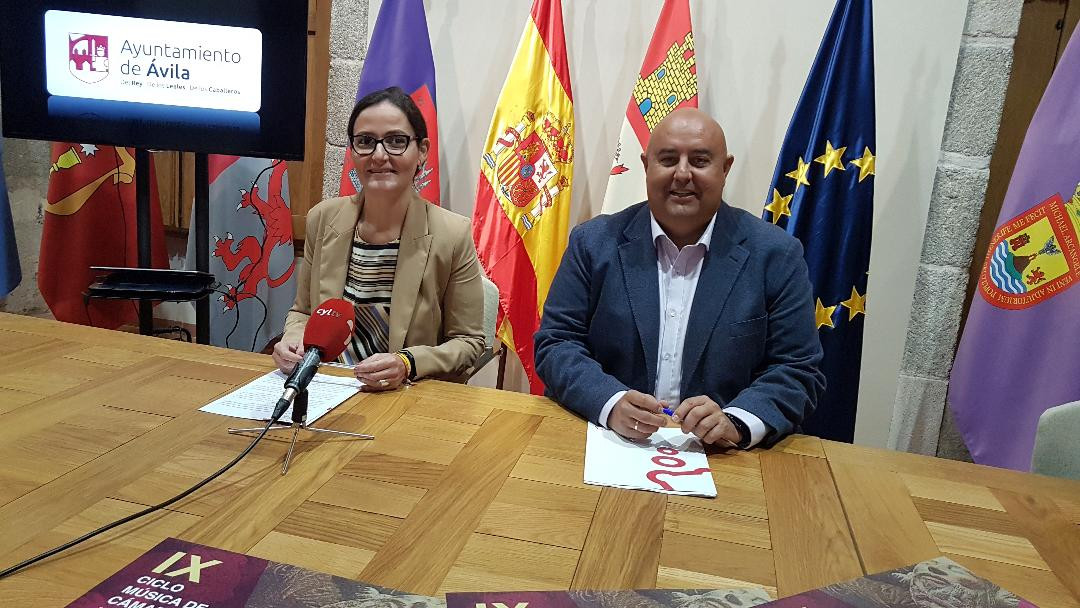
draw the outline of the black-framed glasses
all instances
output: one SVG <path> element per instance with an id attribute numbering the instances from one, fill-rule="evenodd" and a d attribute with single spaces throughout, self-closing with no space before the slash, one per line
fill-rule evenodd
<path id="1" fill-rule="evenodd" d="M 419 141 L 421 138 L 402 134 L 394 134 L 388 135 L 382 138 L 377 138 L 364 134 L 352 136 L 351 147 L 353 151 L 362 156 L 373 154 L 377 146 L 381 143 L 386 153 L 392 155 L 402 155 L 407 149 L 411 141 L 415 140 Z"/>

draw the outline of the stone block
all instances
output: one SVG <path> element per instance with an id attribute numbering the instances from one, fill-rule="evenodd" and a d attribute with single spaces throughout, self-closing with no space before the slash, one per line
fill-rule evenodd
<path id="1" fill-rule="evenodd" d="M 989 177 L 989 169 L 975 169 L 942 163 L 937 168 L 924 238 L 921 261 L 927 264 L 967 269 L 971 261 Z"/>
<path id="2" fill-rule="evenodd" d="M 339 190 L 340 180 L 343 163 L 345 148 L 328 144 L 325 148 L 323 182 L 323 199 L 334 197 L 338 196 Z"/>
<path id="3" fill-rule="evenodd" d="M 991 156 L 994 150 L 1006 90 L 1012 66 L 1012 45 L 965 42 L 961 45 L 944 132 L 942 148 L 946 151 L 979 157 Z"/>
<path id="4" fill-rule="evenodd" d="M 331 24 L 330 55 L 332 59 L 361 60 L 366 53 L 368 41 L 368 0 L 334 0 L 331 4 Z"/>
<path id="5" fill-rule="evenodd" d="M 948 381 L 904 375 L 900 374 L 890 429 L 888 447 L 892 449 L 934 456 L 937 451 Z"/>
<path id="6" fill-rule="evenodd" d="M 964 30 L 965 34 L 971 36 L 982 36 L 1012 38 L 1016 38 L 1024 0 L 970 0 Z"/>
<path id="7" fill-rule="evenodd" d="M 912 307 L 900 373 L 904 375 L 934 379 L 947 380 L 951 369 L 968 278 L 968 268 L 936 267 L 921 263 L 917 273 Z"/>
<path id="8" fill-rule="evenodd" d="M 942 418 L 936 456 L 944 458 L 969 462 L 974 461 L 962 437 L 956 427 L 950 407 L 946 399 L 946 406 Z"/>
<path id="9" fill-rule="evenodd" d="M 359 61 L 332 60 L 330 67 L 327 106 L 327 113 L 326 136 L 327 143 L 343 147 L 346 145 L 347 133 L 347 122 L 356 100 L 356 92 L 363 64 Z"/>

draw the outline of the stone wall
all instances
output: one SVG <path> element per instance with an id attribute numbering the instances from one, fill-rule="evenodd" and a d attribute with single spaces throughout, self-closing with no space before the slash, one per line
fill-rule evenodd
<path id="1" fill-rule="evenodd" d="M 5 139 L 3 147 L 3 162 L 23 277 L 21 282 L 11 294 L 0 300 L 0 311 L 20 314 L 39 315 L 49 315 L 48 310 L 37 288 L 37 269 L 43 221 L 43 207 L 48 185 L 50 144 L 46 142 L 14 139 Z"/>
<path id="2" fill-rule="evenodd" d="M 323 187 L 323 198 L 337 196 L 347 141 L 347 121 L 353 107 L 360 75 L 368 44 L 368 0 L 334 0 L 332 4 L 330 48 L 330 64 Z"/>
<path id="3" fill-rule="evenodd" d="M 990 158 L 993 153 L 1012 64 L 1013 48 L 1023 5 L 1023 0 L 971 0 L 965 25 L 929 211 L 892 420 L 889 448 L 967 460 L 971 458 L 954 428 L 945 407 L 948 381 L 953 361 L 972 256 L 989 177 Z"/>

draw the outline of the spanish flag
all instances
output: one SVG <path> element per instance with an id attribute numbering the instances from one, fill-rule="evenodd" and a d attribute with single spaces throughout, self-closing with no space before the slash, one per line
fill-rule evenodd
<path id="1" fill-rule="evenodd" d="M 560 0 L 535 0 L 511 67 L 496 106 L 483 153 L 473 220 L 473 235 L 479 257 L 489 278 L 499 287 L 500 297 L 497 336 L 518 355 L 528 376 L 533 394 L 543 394 L 543 385 L 534 371 L 533 334 L 537 331 L 547 293 L 567 243 L 574 154 L 574 124 L 572 98 Z"/>

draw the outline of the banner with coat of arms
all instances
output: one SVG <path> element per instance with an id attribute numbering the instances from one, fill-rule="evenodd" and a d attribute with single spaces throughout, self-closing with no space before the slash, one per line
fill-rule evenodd
<path id="1" fill-rule="evenodd" d="M 482 157 L 473 224 L 473 236 L 480 260 L 489 278 L 499 287 L 500 297 L 497 336 L 519 355 L 534 394 L 543 394 L 543 384 L 536 375 L 533 360 L 533 334 L 537 331 L 547 293 L 567 243 L 574 154 L 574 125 L 572 96 L 560 0 L 535 0 L 511 67 L 497 103 Z"/>
<path id="2" fill-rule="evenodd" d="M 217 346 L 258 352 L 283 331 L 285 318 L 294 301 L 296 290 L 294 249 L 287 166 L 285 161 L 224 155 L 209 155 L 209 232 L 210 270 L 222 287 L 210 308 L 210 343 Z M 186 260 L 189 269 L 195 268 L 196 232 L 193 228 L 188 235 Z"/>
<path id="3" fill-rule="evenodd" d="M 1080 121 L 1076 100 L 1080 95 L 1080 29 L 1068 43 L 1032 119 L 1019 154 L 977 285 L 952 369 L 948 398 L 956 425 L 976 463 L 1029 471 L 1040 416 L 1049 408 L 1080 400 L 1080 376 L 1068 365 L 1075 360 L 1080 333 L 1080 290 L 1073 288 L 1080 278 Z"/>
<path id="4" fill-rule="evenodd" d="M 137 309 L 132 301 L 122 300 L 85 299 L 83 294 L 94 279 L 90 266 L 138 267 L 135 167 L 134 149 L 130 148 L 61 142 L 53 142 L 49 161 L 50 172 L 39 260 L 38 287 L 56 320 L 113 329 L 136 319 Z M 151 159 L 150 199 L 152 268 L 168 268 L 168 261 L 156 181 Z"/>

